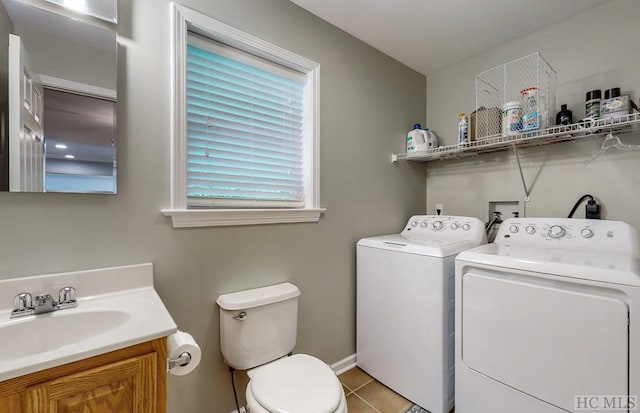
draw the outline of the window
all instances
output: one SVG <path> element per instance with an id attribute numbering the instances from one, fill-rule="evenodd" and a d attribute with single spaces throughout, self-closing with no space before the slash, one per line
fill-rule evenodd
<path id="1" fill-rule="evenodd" d="M 304 91 L 306 76 L 259 60 L 251 56 L 190 34 L 187 45 L 186 105 L 187 127 L 187 205 L 192 206 L 304 207 L 303 163 L 303 135 Z"/>
<path id="2" fill-rule="evenodd" d="M 295 222 L 317 222 L 323 210 L 319 204 L 319 65 L 185 7 L 173 4 L 174 53 L 172 207 L 162 212 L 172 217 L 174 227 L 232 225 Z"/>

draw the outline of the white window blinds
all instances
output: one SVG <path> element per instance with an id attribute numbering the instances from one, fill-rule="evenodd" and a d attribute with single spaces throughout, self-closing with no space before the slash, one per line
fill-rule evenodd
<path id="1" fill-rule="evenodd" d="M 187 163 L 187 187 L 188 205 L 192 207 L 304 207 L 304 187 L 303 142 L 305 75 L 245 53 L 190 34 L 188 38 L 186 69 Z"/>

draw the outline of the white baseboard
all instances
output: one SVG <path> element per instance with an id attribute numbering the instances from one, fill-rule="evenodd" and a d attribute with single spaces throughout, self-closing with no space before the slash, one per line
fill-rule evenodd
<path id="1" fill-rule="evenodd" d="M 356 365 L 356 355 L 355 353 L 343 359 L 338 361 L 330 366 L 333 371 L 338 375 L 339 375 L 355 367 Z"/>

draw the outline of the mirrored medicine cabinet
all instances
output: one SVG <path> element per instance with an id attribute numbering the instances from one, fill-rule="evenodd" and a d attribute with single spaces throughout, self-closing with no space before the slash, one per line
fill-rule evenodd
<path id="1" fill-rule="evenodd" d="M 116 193 L 117 185 L 116 89 L 117 75 L 117 41 L 115 31 L 95 24 L 58 6 L 31 0 L 0 0 L 0 190 L 17 192 Z"/>

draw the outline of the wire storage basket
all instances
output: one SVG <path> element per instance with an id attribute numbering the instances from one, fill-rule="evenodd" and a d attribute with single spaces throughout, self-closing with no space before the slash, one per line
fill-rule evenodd
<path id="1" fill-rule="evenodd" d="M 537 52 L 482 72 L 476 76 L 476 106 L 471 121 L 472 137 L 478 140 L 499 135 L 513 135 L 532 132 L 546 128 L 554 124 L 555 100 L 557 81 L 557 73 L 541 55 Z"/>

